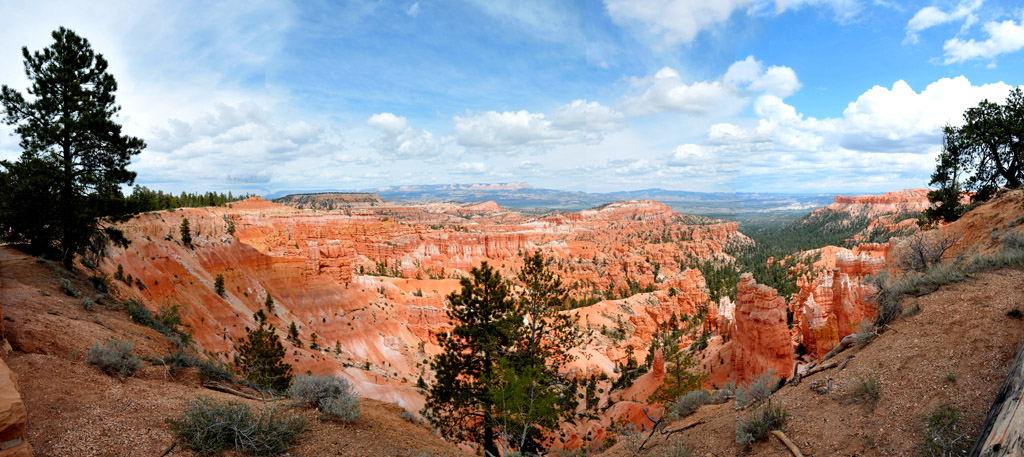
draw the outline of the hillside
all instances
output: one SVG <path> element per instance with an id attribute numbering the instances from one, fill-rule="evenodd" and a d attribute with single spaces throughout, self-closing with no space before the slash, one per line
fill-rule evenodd
<path id="1" fill-rule="evenodd" d="M 28 413 L 27 437 L 37 456 L 159 456 L 175 441 L 164 420 L 181 413 L 192 399 L 201 394 L 221 400 L 236 400 L 255 406 L 254 402 L 202 388 L 194 368 L 172 375 L 166 367 L 144 362 L 141 370 L 132 377 L 111 377 L 82 361 L 90 345 L 106 342 L 111 336 L 134 341 L 136 353 L 145 359 L 159 358 L 171 351 L 171 345 L 162 334 L 133 322 L 120 305 L 103 298 L 88 312 L 61 291 L 57 279 L 74 277 L 55 264 L 37 261 L 8 247 L 0 249 L 0 299 L 7 336 L 13 350 L 3 356 L 18 377 L 20 390 Z M 289 455 L 310 457 L 328 455 L 364 456 L 373 455 L 409 456 L 429 451 L 436 456 L 461 456 L 461 451 L 432 434 L 426 427 L 408 422 L 396 416 L 401 407 L 363 398 L 361 419 L 350 425 L 319 421 L 310 410 L 292 406 L 290 401 L 283 402 L 284 410 L 306 416 L 310 427 Z M 75 280 L 72 285 L 89 296 L 96 294 L 88 282 Z M 177 445 L 167 456 L 189 456 L 193 453 Z"/>
<path id="2" fill-rule="evenodd" d="M 885 456 L 915 454 L 915 447 L 920 441 L 924 417 L 941 404 L 951 404 L 961 412 L 961 425 L 972 443 L 1024 335 L 1024 323 L 1006 316 L 1007 311 L 1024 306 L 1024 269 L 1013 268 L 983 273 L 975 278 L 908 301 L 915 302 L 922 311 L 891 324 L 895 331 L 887 331 L 862 350 L 846 350 L 839 357 L 854 356 L 844 370 L 833 369 L 805 377 L 797 387 L 786 386 L 771 396 L 789 412 L 789 419 L 781 429 L 808 455 Z M 689 444 L 701 455 L 711 452 L 720 457 L 741 455 L 776 456 L 790 455 L 776 438 L 754 445 L 749 454 L 744 454 L 740 445 L 735 444 L 737 419 L 748 413 L 735 411 L 733 400 L 724 404 L 703 406 L 697 413 L 666 426 L 671 429 L 702 421 L 701 425 L 666 438 L 658 434 L 651 450 L 640 455 L 659 455 L 677 441 Z M 868 375 L 878 379 L 879 398 L 875 406 L 863 404 L 851 395 L 857 382 Z M 630 456 L 628 443 L 621 443 L 602 456 Z M 833 389 L 826 394 L 816 390 L 830 382 Z"/>

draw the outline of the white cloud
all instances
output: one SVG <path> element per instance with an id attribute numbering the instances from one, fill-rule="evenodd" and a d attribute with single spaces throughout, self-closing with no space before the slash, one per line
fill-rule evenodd
<path id="1" fill-rule="evenodd" d="M 442 149 L 441 142 L 434 138 L 433 134 L 426 130 L 410 126 L 404 117 L 385 112 L 372 115 L 366 123 L 380 132 L 380 136 L 373 146 L 384 156 L 403 159 L 418 158 L 426 158 L 436 156 Z"/>
<path id="2" fill-rule="evenodd" d="M 746 88 L 751 91 L 771 94 L 783 98 L 790 96 L 801 88 L 801 84 L 798 79 L 795 72 L 791 68 L 783 66 L 769 66 L 766 70 L 762 61 L 758 61 L 752 55 L 741 61 L 738 61 L 731 65 L 724 76 L 723 80 Z"/>
<path id="3" fill-rule="evenodd" d="M 415 2 L 406 10 L 406 14 L 413 17 L 419 16 L 418 15 L 421 9 L 419 2 Z"/>
<path id="4" fill-rule="evenodd" d="M 919 39 L 919 32 L 934 26 L 960 20 L 965 20 L 965 29 L 977 21 L 977 16 L 973 13 L 981 7 L 983 0 L 962 1 L 953 11 L 947 13 L 934 6 L 929 6 L 921 9 L 909 20 L 906 29 L 906 36 L 903 44 L 909 44 L 917 43 Z"/>
<path id="5" fill-rule="evenodd" d="M 948 64 L 962 62 L 973 59 L 982 58 L 992 59 L 1000 54 L 1018 51 L 1024 47 L 1024 13 L 1020 22 L 1009 20 L 998 22 L 987 22 L 982 27 L 988 38 L 983 41 L 972 39 L 965 40 L 955 37 L 945 42 L 943 48 L 945 52 L 944 63 Z"/>
<path id="6" fill-rule="evenodd" d="M 601 132 L 621 129 L 626 126 L 625 118 L 623 114 L 597 102 L 578 99 L 560 107 L 551 114 L 552 128 L 563 130 L 584 130 L 594 132 Z"/>
<path id="7" fill-rule="evenodd" d="M 801 85 L 794 71 L 790 67 L 778 66 L 765 67 L 763 62 L 749 56 L 743 60 L 735 62 L 720 79 L 709 81 L 685 82 L 677 71 L 666 66 L 651 76 L 631 79 L 632 91 L 621 100 L 626 113 L 633 116 L 647 116 L 663 112 L 679 112 L 712 117 L 736 114 L 746 106 L 752 94 L 765 93 L 784 98 L 796 92 Z"/>
<path id="8" fill-rule="evenodd" d="M 650 35 L 658 37 L 667 45 L 691 43 L 702 31 L 714 28 L 728 21 L 733 14 L 739 11 L 749 14 L 762 14 L 769 12 L 778 15 L 790 10 L 808 6 L 830 6 L 836 14 L 837 21 L 844 22 L 855 16 L 861 9 L 859 0 L 713 0 L 709 1 L 691 0 L 603 0 L 608 12 L 613 21 L 621 25 L 639 25 Z"/>
<path id="9" fill-rule="evenodd" d="M 503 112 L 490 111 L 473 115 L 454 117 L 455 129 L 458 135 L 459 144 L 471 148 L 506 150 L 517 147 L 590 142 L 600 141 L 600 133 L 619 129 L 625 126 L 624 115 L 597 102 L 588 102 L 584 100 L 576 100 L 557 109 L 549 117 L 543 113 L 533 113 L 523 110 L 516 112 L 507 111 Z"/>
<path id="10" fill-rule="evenodd" d="M 461 162 L 454 167 L 451 171 L 454 173 L 465 174 L 477 174 L 484 173 L 488 167 L 482 162 Z"/>
<path id="11" fill-rule="evenodd" d="M 760 119 L 755 126 L 745 128 L 726 123 L 713 125 L 708 132 L 708 142 L 718 144 L 762 143 L 768 137 L 774 149 L 804 153 L 819 153 L 840 148 L 848 150 L 872 153 L 924 153 L 940 143 L 942 127 L 946 125 L 961 125 L 963 111 L 986 99 L 1001 102 L 1012 87 L 1003 83 L 974 86 L 965 76 L 954 78 L 944 78 L 930 84 L 920 92 L 916 92 L 903 80 L 898 81 L 890 88 L 875 86 L 862 94 L 847 106 L 842 117 L 821 119 L 805 116 L 777 96 L 764 94 L 755 101 L 754 110 Z"/>
<path id="12" fill-rule="evenodd" d="M 741 109 L 745 101 L 735 88 L 720 81 L 698 81 L 689 84 L 683 81 L 679 73 L 666 66 L 653 75 L 643 78 L 633 78 L 632 83 L 633 89 L 639 92 L 625 97 L 623 101 L 626 113 L 633 116 L 646 116 L 668 111 L 672 111 L 693 114 L 706 114 L 712 111 L 721 111 L 727 113 L 734 113 Z"/>

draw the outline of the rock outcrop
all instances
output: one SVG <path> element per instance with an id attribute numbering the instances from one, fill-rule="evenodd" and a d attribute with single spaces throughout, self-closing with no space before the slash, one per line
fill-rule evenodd
<path id="1" fill-rule="evenodd" d="M 763 373 L 771 371 L 781 377 L 787 377 L 792 373 L 794 365 L 794 346 L 787 320 L 787 307 L 785 299 L 779 296 L 775 289 L 756 283 L 750 273 L 741 275 L 737 288 L 737 299 L 734 309 L 730 305 L 719 306 L 720 331 L 725 343 L 710 352 L 703 364 L 710 376 L 709 381 L 714 385 L 721 385 L 726 380 L 732 380 L 738 383 L 746 382 Z"/>

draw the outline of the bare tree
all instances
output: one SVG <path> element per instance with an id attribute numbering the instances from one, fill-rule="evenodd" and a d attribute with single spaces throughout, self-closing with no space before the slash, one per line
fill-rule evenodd
<path id="1" fill-rule="evenodd" d="M 925 272 L 933 265 L 939 263 L 949 250 L 959 243 L 960 236 L 950 231 L 933 230 L 928 232 L 921 232 L 906 239 L 897 249 L 895 257 L 895 266 L 903 270 L 921 272 Z"/>

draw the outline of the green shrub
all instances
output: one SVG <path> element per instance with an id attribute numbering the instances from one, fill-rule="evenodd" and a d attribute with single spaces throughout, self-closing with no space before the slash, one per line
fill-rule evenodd
<path id="1" fill-rule="evenodd" d="M 398 413 L 398 417 L 408 422 L 412 423 L 417 424 L 421 423 L 419 419 L 413 414 L 408 411 L 403 410 Z"/>
<path id="2" fill-rule="evenodd" d="M 919 446 L 919 450 L 922 455 L 929 457 L 947 457 L 966 456 L 971 443 L 965 432 L 959 426 L 959 411 L 949 404 L 937 407 L 925 420 L 925 427 L 922 433 L 922 441 Z"/>
<path id="3" fill-rule="evenodd" d="M 874 404 L 878 399 L 880 395 L 878 381 L 874 374 L 868 374 L 868 375 L 858 378 L 854 383 L 851 394 L 863 404 Z"/>
<path id="4" fill-rule="evenodd" d="M 133 354 L 132 350 L 133 346 L 131 340 L 119 340 L 115 337 L 109 340 L 104 346 L 100 346 L 99 343 L 95 343 L 88 351 L 85 360 L 88 363 L 96 366 L 106 373 L 111 375 L 118 374 L 126 376 L 130 376 L 141 367 L 141 363 L 138 357 Z"/>
<path id="5" fill-rule="evenodd" d="M 273 409 L 256 414 L 247 406 L 238 402 L 219 403 L 208 397 L 198 397 L 192 401 L 182 416 L 168 421 L 172 430 L 187 446 L 201 455 L 216 455 L 229 448 L 242 454 L 258 456 L 271 456 L 283 453 L 295 442 L 305 427 L 305 423 L 301 418 L 294 416 L 278 417 L 273 414 Z"/>
<path id="6" fill-rule="evenodd" d="M 80 302 L 81 306 L 87 311 L 92 311 L 93 305 L 94 305 L 94 301 L 90 298 L 86 297 L 87 298 L 82 298 Z"/>
<path id="7" fill-rule="evenodd" d="M 737 384 L 733 381 L 727 381 L 723 386 L 715 391 L 712 397 L 713 402 L 717 404 L 726 402 L 730 398 L 734 397 L 738 389 Z"/>
<path id="8" fill-rule="evenodd" d="M 128 313 L 132 320 L 140 324 L 154 329 L 167 336 L 176 335 L 187 337 L 187 335 L 179 329 L 181 321 L 180 305 L 168 303 L 163 304 L 157 313 L 153 313 L 142 305 L 139 301 L 132 299 L 128 299 L 123 303 Z"/>
<path id="9" fill-rule="evenodd" d="M 83 294 L 80 291 L 73 287 L 70 280 L 65 278 L 60 278 L 59 285 L 62 292 L 69 296 L 77 298 Z"/>
<path id="10" fill-rule="evenodd" d="M 88 279 L 95 289 L 100 292 L 105 293 L 109 292 L 110 288 L 110 279 L 105 273 L 101 273 L 89 277 Z"/>
<path id="11" fill-rule="evenodd" d="M 297 375 L 294 380 L 290 389 L 290 394 L 292 398 L 310 407 L 317 408 L 323 416 L 340 420 L 344 422 L 350 422 L 358 419 L 360 415 L 358 399 L 352 391 L 348 381 L 340 377 L 325 375 Z"/>
<path id="12" fill-rule="evenodd" d="M 774 392 L 777 384 L 777 379 L 774 371 L 771 370 L 758 376 L 754 380 L 738 389 L 736 393 L 736 404 L 737 408 L 744 408 L 757 403 L 766 399 Z"/>
<path id="13" fill-rule="evenodd" d="M 693 390 L 680 397 L 668 408 L 667 417 L 671 420 L 677 420 L 686 417 L 693 413 L 701 406 L 708 404 L 712 402 L 711 394 L 705 390 Z"/>
<path id="14" fill-rule="evenodd" d="M 736 442 L 740 444 L 748 445 L 754 442 L 764 440 L 768 438 L 770 432 L 780 428 L 786 420 L 788 413 L 780 406 L 773 405 L 770 400 L 763 405 L 745 417 L 740 419 L 737 425 L 736 430 L 737 435 Z"/>

